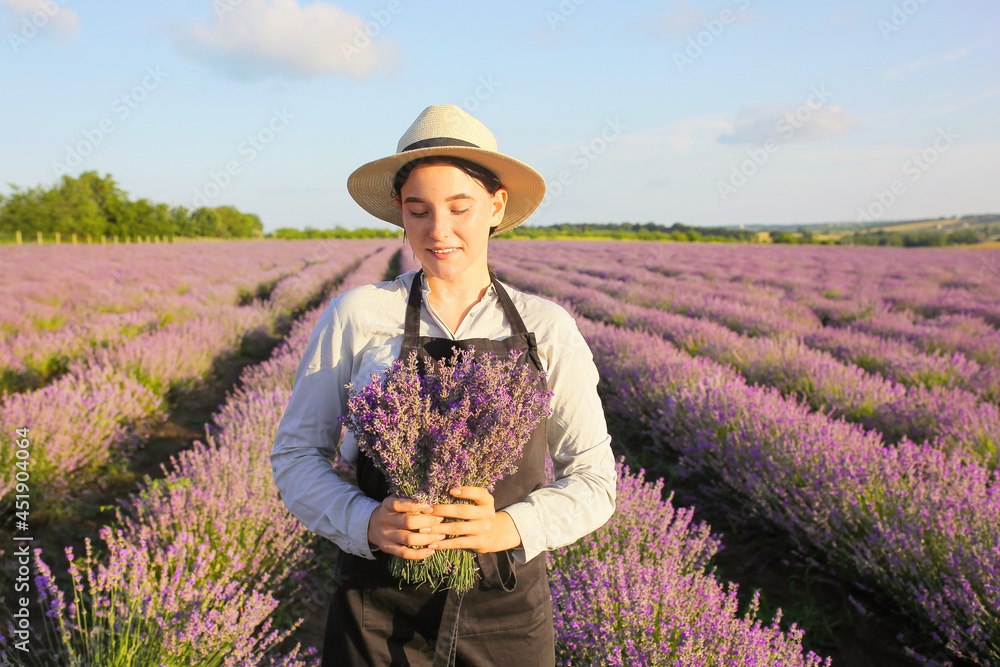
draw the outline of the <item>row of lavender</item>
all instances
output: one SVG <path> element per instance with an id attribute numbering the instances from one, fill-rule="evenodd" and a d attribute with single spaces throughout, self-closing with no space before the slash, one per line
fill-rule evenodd
<path id="1" fill-rule="evenodd" d="M 53 328 L 74 320 L 83 320 L 101 312 L 121 312 L 149 307 L 154 299 L 198 289 L 205 284 L 224 286 L 233 294 L 254 293 L 258 284 L 276 280 L 324 257 L 316 254 L 316 242 L 288 241 L 273 243 L 250 241 L 228 241 L 179 245 L 117 246 L 0 246 L 0 292 L 12 307 L 0 314 L 0 337 L 41 327 Z"/>
<path id="2" fill-rule="evenodd" d="M 282 280 L 272 290 L 268 301 L 255 300 L 244 306 L 229 304 L 215 306 L 211 312 L 190 320 L 170 324 L 74 360 L 65 374 L 52 383 L 34 391 L 8 395 L 0 399 L 0 423 L 7 433 L 17 428 L 29 428 L 32 435 L 31 476 L 33 487 L 51 506 L 92 478 L 101 467 L 123 462 L 148 430 L 158 421 L 167 417 L 167 395 L 202 381 L 220 355 L 236 353 L 244 339 L 255 332 L 268 333 L 339 278 L 359 254 L 385 245 L 381 240 L 332 246 L 330 262 L 314 264 Z M 0 464 L 9 470 L 13 463 L 14 451 L 6 448 L 0 452 Z M 7 499 L 16 482 L 11 475 L 0 482 L 0 490 Z"/>
<path id="3" fill-rule="evenodd" d="M 210 314 L 217 308 L 267 296 L 278 282 L 307 266 L 323 260 L 311 245 L 301 242 L 267 244 L 256 242 L 227 242 L 216 244 L 125 246 L 86 246 L 62 248 L 30 246 L 0 248 L 0 293 L 8 307 L 0 315 L 0 394 L 40 387 L 65 370 L 74 359 L 91 354 L 94 349 L 117 345 L 141 333 L 152 331 L 170 322 L 179 322 Z"/>
<path id="4" fill-rule="evenodd" d="M 622 432 L 633 433 L 632 452 L 654 459 L 669 451 L 682 455 L 678 473 L 709 479 L 706 500 L 735 511 L 748 510 L 784 529 L 804 553 L 820 559 L 849 582 L 860 582 L 892 600 L 952 653 L 988 665 L 1000 664 L 1000 487 L 1000 475 L 984 466 L 981 459 L 959 449 L 950 454 L 900 438 L 896 446 L 887 446 L 879 434 L 816 412 L 771 388 L 752 386 L 733 369 L 710 360 L 690 358 L 657 335 L 580 320 L 581 328 L 593 348 L 602 377 L 602 391 L 609 417 Z M 525 256 L 520 245 L 500 246 L 509 259 L 496 264 L 517 285 L 555 295 L 579 288 L 537 272 L 518 271 L 515 262 Z M 586 299 L 574 299 L 570 306 L 587 303 Z"/>
<path id="5" fill-rule="evenodd" d="M 828 276 L 839 263 L 849 261 L 842 249 L 826 248 L 826 255 L 814 255 L 810 259 L 825 269 L 808 281 L 795 275 L 804 261 L 800 257 L 794 266 L 776 263 L 765 270 L 760 263 L 751 265 L 746 273 L 706 280 L 677 266 L 670 267 L 661 261 L 647 265 L 656 273 L 681 280 L 684 287 L 710 286 L 714 293 L 752 306 L 769 307 L 779 312 L 787 309 L 808 315 L 803 321 L 761 313 L 760 317 L 770 324 L 771 332 L 806 333 L 819 323 L 887 337 L 906 343 L 923 352 L 960 352 L 974 362 L 987 366 L 1000 364 L 1000 319 L 997 315 L 1000 301 L 1000 272 L 970 280 L 967 275 L 977 258 L 982 262 L 1000 262 L 1000 254 L 978 251 L 954 250 L 925 254 L 917 250 L 917 262 L 896 250 L 866 258 L 871 262 L 863 272 L 859 267 L 855 285 L 838 285 L 836 276 Z M 950 280 L 930 281 L 922 276 L 931 262 L 936 262 L 939 272 L 952 276 L 967 276 L 960 281 Z M 624 254 L 617 259 L 625 267 L 646 266 L 632 261 L 641 259 Z M 894 265 L 890 280 L 880 275 Z M 901 260 L 908 262 L 907 268 L 897 265 Z M 742 300 L 736 295 L 741 291 L 746 295 Z"/>
<path id="6" fill-rule="evenodd" d="M 773 288 L 697 282 L 694 287 L 658 272 L 638 267 L 620 267 L 615 271 L 583 269 L 585 273 L 615 279 L 604 286 L 628 301 L 690 316 L 705 317 L 747 336 L 797 336 L 809 347 L 830 352 L 840 360 L 858 365 L 909 386 L 951 386 L 969 390 L 990 401 L 1000 403 L 1000 333 L 982 319 L 967 315 L 946 315 L 936 319 L 920 318 L 910 311 L 889 311 L 884 304 L 874 303 L 862 313 L 832 315 L 830 307 L 799 295 L 797 301 Z M 828 325 L 820 326 L 820 319 Z"/>
<path id="7" fill-rule="evenodd" d="M 623 247 L 596 243 L 551 245 L 517 246 L 525 261 L 578 270 L 616 283 L 614 289 L 633 302 L 695 317 L 705 317 L 749 336 L 797 335 L 807 344 L 904 384 L 943 385 L 964 388 L 1000 404 L 1000 334 L 995 327 L 999 321 L 992 313 L 1000 301 L 1000 255 L 953 250 L 921 255 L 919 262 L 901 266 L 899 253 L 859 249 L 862 261 L 838 248 L 816 248 L 797 255 L 784 248 L 689 248 L 667 244 L 628 244 Z M 974 261 L 997 264 L 998 272 L 978 274 Z M 937 283 L 926 278 L 927 264 L 938 264 Z M 859 283 L 834 288 L 847 272 Z"/>
<path id="8" fill-rule="evenodd" d="M 1000 439 L 1000 408 L 961 388 L 906 386 L 840 361 L 828 353 L 810 348 L 794 337 L 748 337 L 714 322 L 637 305 L 622 297 L 624 292 L 637 293 L 636 286 L 596 278 L 582 273 L 554 270 L 535 264 L 524 270 L 523 263 L 503 265 L 506 275 L 525 288 L 569 301 L 585 317 L 658 334 L 691 354 L 707 357 L 736 369 L 751 383 L 775 387 L 787 396 L 799 397 L 815 409 L 878 430 L 891 443 L 905 437 L 918 442 L 928 441 L 941 450 L 964 449 L 975 453 L 995 467 L 1000 460 L 996 454 Z M 645 294 L 656 293 L 643 286 Z"/>
<path id="9" fill-rule="evenodd" d="M 274 630 L 271 619 L 280 602 L 295 595 L 302 569 L 312 556 L 301 524 L 287 512 L 274 489 L 268 457 L 274 431 L 290 395 L 290 386 L 270 386 L 277 377 L 286 385 L 289 365 L 292 373 L 321 311 L 319 306 L 298 320 L 269 361 L 244 369 L 240 386 L 213 417 L 215 427 L 202 443 L 172 459 L 161 480 L 146 479 L 141 490 L 118 511 L 115 524 L 100 530 L 108 556 L 95 558 L 90 551 L 80 560 L 68 549 L 69 573 L 73 583 L 73 602 L 67 602 L 40 550 L 35 550 L 36 582 L 46 612 L 51 652 L 35 657 L 38 664 L 163 664 L 303 667 L 317 663 L 296 649 L 276 658 L 273 649 L 295 629 Z M 349 243 L 352 257 L 371 252 L 337 287 L 338 291 L 384 278 L 390 252 L 385 244 Z M 327 270 L 344 265 L 338 257 Z"/>
<path id="10" fill-rule="evenodd" d="M 111 661 L 130 648 L 148 662 L 179 659 L 190 665 L 210 664 L 213 656 L 226 652 L 232 665 L 302 665 L 307 657 L 297 647 L 282 656 L 268 650 L 288 633 L 270 629 L 278 599 L 290 600 L 312 559 L 303 527 L 288 514 L 274 492 L 268 461 L 274 430 L 288 399 L 297 364 L 322 310 L 317 309 L 298 322 L 292 334 L 270 360 L 245 370 L 241 384 L 216 416 L 217 428 L 205 444 L 183 454 L 161 482 L 147 486 L 132 503 L 127 516 L 119 515 L 119 528 L 102 532 L 111 552 L 110 562 L 69 568 L 81 590 L 89 572 L 98 574 L 88 589 L 92 602 L 68 607 L 49 570 L 36 553 L 50 612 L 59 622 L 61 655 L 82 656 L 89 628 L 106 626 L 114 621 L 97 610 L 120 603 L 119 626 L 147 635 L 141 645 L 127 647 L 92 641 L 86 655 Z M 734 587 L 726 587 L 704 570 L 707 562 L 721 546 L 704 525 L 692 525 L 691 510 L 676 510 L 661 498 L 661 485 L 643 483 L 640 476 L 620 468 L 618 512 L 602 531 L 551 557 L 550 568 L 561 664 L 704 664 L 705 659 L 744 665 L 830 665 L 812 654 L 803 655 L 800 630 L 781 631 L 778 618 L 766 627 L 756 618 L 756 606 L 740 617 Z M 377 281 L 378 265 L 369 260 L 343 287 Z M 624 592 L 637 603 L 626 608 L 612 602 Z M 224 612 L 238 607 L 248 610 L 242 618 Z"/>
<path id="11" fill-rule="evenodd" d="M 866 313 L 876 302 L 882 310 L 909 311 L 924 318 L 938 318 L 943 315 L 967 315 L 1000 327 L 1000 251 L 976 249 L 913 249 L 830 246 L 797 247 L 776 245 L 752 246 L 740 245 L 701 245 L 658 243 L 617 244 L 613 243 L 587 243 L 584 251 L 593 261 L 588 266 L 603 266 L 602 262 L 648 267 L 670 275 L 718 284 L 733 283 L 776 289 L 779 294 L 791 295 L 794 301 L 807 299 L 809 305 L 827 300 L 846 316 Z M 580 243 L 540 242 L 521 245 L 525 255 L 537 258 L 551 257 L 553 262 L 581 253 Z"/>

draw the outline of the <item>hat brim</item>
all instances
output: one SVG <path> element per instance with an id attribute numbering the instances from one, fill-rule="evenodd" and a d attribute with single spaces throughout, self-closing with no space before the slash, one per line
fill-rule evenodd
<path id="1" fill-rule="evenodd" d="M 476 147 L 448 145 L 415 149 L 402 152 L 364 164 L 349 176 L 347 186 L 352 198 L 363 208 L 377 218 L 403 227 L 400 209 L 392 195 L 392 183 L 398 169 L 408 162 L 420 157 L 439 155 L 464 158 L 480 165 L 494 173 L 508 193 L 503 219 L 491 236 L 496 236 L 517 226 L 532 214 L 544 198 L 545 190 L 545 180 L 533 167 L 504 154 Z"/>

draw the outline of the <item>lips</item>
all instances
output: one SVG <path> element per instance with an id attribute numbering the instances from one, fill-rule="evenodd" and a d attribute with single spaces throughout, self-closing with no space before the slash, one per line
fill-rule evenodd
<path id="1" fill-rule="evenodd" d="M 445 257 L 456 252 L 459 248 L 441 248 L 439 249 L 428 249 L 435 257 Z"/>

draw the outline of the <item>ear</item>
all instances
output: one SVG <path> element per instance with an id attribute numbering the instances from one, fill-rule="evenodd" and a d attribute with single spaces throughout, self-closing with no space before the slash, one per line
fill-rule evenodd
<path id="1" fill-rule="evenodd" d="M 506 189 L 501 187 L 497 191 L 492 197 L 491 208 L 491 218 L 494 222 L 494 224 L 499 225 L 503 217 L 507 200 L 508 194 Z"/>

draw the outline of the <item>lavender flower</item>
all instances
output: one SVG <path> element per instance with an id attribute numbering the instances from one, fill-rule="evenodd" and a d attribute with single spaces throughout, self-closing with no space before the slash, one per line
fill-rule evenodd
<path id="1" fill-rule="evenodd" d="M 557 664 L 646 665 L 729 665 L 829 667 L 831 661 L 802 650 L 803 631 L 794 626 L 785 633 L 780 628 L 781 610 L 767 627 L 758 616 L 757 594 L 743 617 L 738 612 L 735 584 L 725 585 L 708 571 L 708 562 L 722 546 L 706 524 L 693 524 L 693 509 L 674 507 L 671 495 L 663 499 L 663 479 L 654 483 L 644 482 L 642 469 L 636 475 L 619 463 L 617 510 L 606 525 L 568 547 L 549 553 L 548 564 L 556 639 Z"/>

